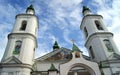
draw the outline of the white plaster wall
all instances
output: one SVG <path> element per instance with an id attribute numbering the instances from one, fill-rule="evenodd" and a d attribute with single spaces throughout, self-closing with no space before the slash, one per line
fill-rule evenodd
<path id="1" fill-rule="evenodd" d="M 27 38 L 22 39 L 22 45 L 20 50 L 20 54 L 16 55 L 13 54 L 13 53 L 15 46 L 15 41 L 16 41 L 20 38 L 15 38 L 17 39 L 13 38 L 9 39 L 5 52 L 4 56 L 2 60 L 3 61 L 8 58 L 12 56 L 14 56 L 18 57 L 18 58 L 21 62 L 29 64 L 33 64 L 33 60 L 34 56 L 33 57 L 34 53 L 34 50 L 36 46 L 35 45 L 35 41 L 33 39 L 29 38 L 25 37 Z"/>
<path id="2" fill-rule="evenodd" d="M 57 71 L 49 71 L 49 75 L 57 75 Z"/>
<path id="3" fill-rule="evenodd" d="M 14 26 L 12 33 L 30 33 L 34 35 L 35 36 L 36 36 L 36 32 L 35 34 L 36 28 L 38 29 L 38 21 L 36 16 L 26 15 L 22 15 L 22 14 L 18 16 L 17 16 Z M 20 28 L 23 20 L 26 20 L 27 22 L 26 30 L 25 31 L 21 31 Z"/>
<path id="4" fill-rule="evenodd" d="M 82 23 L 81 26 L 82 31 L 84 32 L 84 28 L 85 26 L 88 32 L 88 36 L 89 36 L 94 33 L 99 32 L 108 32 L 108 30 L 105 25 L 101 16 L 88 16 L 84 18 Z M 105 29 L 103 30 L 98 30 L 96 26 L 94 21 L 96 20 L 99 20 L 101 24 L 101 26 Z M 87 39 L 86 36 L 85 38 Z M 84 33 L 84 35 L 85 35 L 85 34 Z"/>
<path id="5" fill-rule="evenodd" d="M 87 10 L 85 11 L 84 11 L 83 15 L 85 16 L 90 14 L 92 13 L 88 10 Z"/>
<path id="6" fill-rule="evenodd" d="M 8 58 L 12 56 L 15 45 L 15 43 L 16 39 L 9 39 L 4 53 L 2 60 L 3 61 Z M 11 43 L 12 41 L 12 45 Z"/>
<path id="7" fill-rule="evenodd" d="M 87 40 L 86 46 L 88 50 L 89 51 L 89 47 L 92 46 L 94 52 L 95 58 L 96 61 L 100 61 L 101 60 L 102 61 L 110 59 L 109 58 L 113 53 L 114 52 L 109 52 L 105 45 L 103 41 L 104 39 L 109 39 L 114 49 L 115 53 L 119 54 L 119 52 L 115 44 L 114 43 L 114 42 L 111 36 L 106 37 L 108 36 L 104 35 L 97 36 L 97 34 L 94 38 L 93 36 L 91 40 L 90 38 L 88 42 Z M 108 37 L 109 37 L 110 38 L 108 38 Z M 89 53 L 90 53 L 91 52 L 89 52 Z"/>
<path id="8" fill-rule="evenodd" d="M 14 75 L 30 75 L 31 70 L 26 68 L 19 68 L 13 67 L 15 68 L 10 67 L 12 68 L 3 68 L 1 71 L 1 75 L 8 75 L 9 72 L 12 72 L 13 74 Z"/>
<path id="9" fill-rule="evenodd" d="M 101 43 L 101 39 L 99 38 L 93 38 L 95 39 L 91 40 L 89 44 L 87 44 L 86 48 L 87 46 L 88 50 L 89 52 L 89 47 L 92 46 L 95 57 L 95 59 L 93 60 L 98 61 L 106 60 L 107 59 L 105 54 L 104 47 L 106 47 L 102 45 L 105 45 Z"/>
<path id="10" fill-rule="evenodd" d="M 26 13 L 29 14 L 34 14 L 34 11 L 29 9 L 29 11 L 28 9 Z"/>
<path id="11" fill-rule="evenodd" d="M 50 70 L 51 64 L 50 62 L 40 62 L 38 63 L 37 64 L 37 70 L 40 71 L 48 71 L 49 68 Z M 59 63 L 53 63 L 55 67 L 55 68 L 59 70 Z"/>
<path id="12" fill-rule="evenodd" d="M 103 69 L 104 75 L 111 75 L 111 72 L 109 68 L 105 68 Z"/>
<path id="13" fill-rule="evenodd" d="M 23 63 L 32 64 L 33 64 L 33 60 L 34 50 L 35 47 L 34 40 L 33 40 L 29 38 L 24 38 L 26 39 L 23 39 L 21 50 L 19 57 L 19 58 Z"/>
<path id="14" fill-rule="evenodd" d="M 113 73 L 120 72 L 120 63 L 111 63 L 110 66 L 111 64 L 112 71 Z M 118 59 L 118 61 L 119 61 L 119 60 Z"/>

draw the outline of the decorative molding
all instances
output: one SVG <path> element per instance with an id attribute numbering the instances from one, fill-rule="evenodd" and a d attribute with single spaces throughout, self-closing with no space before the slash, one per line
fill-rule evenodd
<path id="1" fill-rule="evenodd" d="M 86 39 L 86 41 L 85 45 L 86 47 L 89 42 L 90 41 L 94 38 L 96 37 L 100 37 L 105 36 L 103 35 L 107 36 L 111 36 L 112 38 L 113 34 L 114 33 L 108 32 L 96 32 L 92 34 Z M 106 34 L 107 34 L 108 35 L 106 35 Z M 101 35 L 102 35 L 103 36 L 101 36 Z"/>
<path id="2" fill-rule="evenodd" d="M 27 68 L 32 69 L 32 65 L 21 63 L 23 64 L 19 64 L 15 63 L 17 64 L 13 63 L 0 63 L 0 68 L 10 68 L 14 67 L 21 68 Z"/>
<path id="3" fill-rule="evenodd" d="M 21 34 L 23 38 L 29 38 L 35 40 L 36 47 L 38 47 L 37 42 L 36 36 L 30 33 L 12 33 L 8 34 L 8 39 L 13 38 L 17 38 L 14 36 L 21 36 Z"/>
<path id="4" fill-rule="evenodd" d="M 80 28 L 81 30 L 83 26 L 82 24 L 83 24 L 85 19 L 88 18 L 93 17 L 102 18 L 103 19 L 102 15 L 93 14 L 89 14 L 89 15 L 84 16 L 81 23 Z"/>

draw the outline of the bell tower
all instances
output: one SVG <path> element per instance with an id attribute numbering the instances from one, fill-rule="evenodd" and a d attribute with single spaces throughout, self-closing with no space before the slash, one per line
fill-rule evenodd
<path id="1" fill-rule="evenodd" d="M 85 45 L 86 47 L 89 51 L 89 53 L 92 59 L 98 62 L 101 61 L 108 59 L 112 59 L 110 58 L 109 57 L 114 53 L 119 54 L 119 52 L 113 40 L 113 33 L 109 32 L 105 25 L 103 21 L 103 17 L 101 15 L 93 14 L 91 13 L 90 9 L 84 6 L 83 7 L 83 16 L 84 16 L 80 27 L 84 33 L 85 38 L 86 42 Z"/>
<path id="2" fill-rule="evenodd" d="M 35 50 L 37 46 L 36 35 L 36 33 L 38 29 L 38 20 L 36 14 L 35 16 L 35 11 L 33 7 L 33 5 L 30 5 L 26 10 L 26 14 L 20 14 L 16 15 L 16 18 L 14 26 L 12 31 L 8 36 L 8 41 L 4 55 L 2 59 L 1 63 L 6 63 L 3 65 L 2 65 L 4 69 L 4 65 L 6 64 L 6 65 L 11 66 L 10 69 L 12 70 L 7 71 L 7 70 L 3 69 L 2 70 L 1 75 L 6 75 L 8 71 L 8 73 L 9 75 L 9 72 L 14 74 L 15 75 L 19 75 L 14 73 L 19 72 L 20 75 L 30 75 L 30 73 L 34 60 L 34 56 Z M 13 72 L 12 69 L 16 66 L 17 66 L 17 70 L 16 68 Z M 12 64 L 7 64 L 9 63 L 15 63 L 14 65 Z M 26 70 L 22 71 L 22 68 Z M 3 71 L 6 73 L 2 73 Z M 12 75 L 11 73 L 10 75 Z"/>
<path id="3" fill-rule="evenodd" d="M 85 47 L 87 48 L 92 61 L 94 61 L 100 64 L 104 62 L 104 65 L 106 62 L 106 65 L 103 66 L 103 64 L 101 68 L 105 67 L 110 69 L 106 72 L 103 74 L 108 75 L 112 75 L 107 73 L 110 73 L 109 71 L 111 71 L 112 73 L 113 74 L 115 70 L 113 71 L 113 68 L 110 67 L 116 67 L 118 71 L 119 71 L 117 67 L 118 66 L 113 65 L 115 66 L 110 66 L 116 63 L 120 64 L 120 61 L 117 59 L 120 59 L 120 53 L 117 48 L 113 40 L 113 33 L 109 32 L 103 21 L 103 17 L 101 15 L 93 14 L 92 14 L 90 9 L 85 6 L 83 6 L 83 12 L 82 10 L 83 16 L 84 16 L 80 27 L 83 32 L 84 32 L 84 36 L 86 41 L 85 43 Z M 114 62 L 115 61 L 117 62 Z"/>

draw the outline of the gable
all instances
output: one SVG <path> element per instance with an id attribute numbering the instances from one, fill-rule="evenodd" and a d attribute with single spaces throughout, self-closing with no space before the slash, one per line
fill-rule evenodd
<path id="1" fill-rule="evenodd" d="M 51 56 L 44 60 L 50 60 L 48 61 L 57 60 L 68 60 L 72 59 L 72 57 L 71 52 L 65 51 L 66 50 L 61 50 L 55 54 Z"/>
<path id="2" fill-rule="evenodd" d="M 7 63 L 17 63 L 13 60 L 11 60 Z"/>
<path id="3" fill-rule="evenodd" d="M 10 57 L 1 63 L 13 63 L 18 64 L 23 63 L 21 61 L 14 56 Z"/>
<path id="4" fill-rule="evenodd" d="M 71 50 L 70 49 L 62 48 L 64 47 L 61 48 L 58 50 L 53 51 L 43 56 L 36 59 L 36 61 L 40 61 L 49 60 L 49 61 L 54 60 L 68 60 L 72 58 L 71 55 L 72 57 L 71 52 Z"/>

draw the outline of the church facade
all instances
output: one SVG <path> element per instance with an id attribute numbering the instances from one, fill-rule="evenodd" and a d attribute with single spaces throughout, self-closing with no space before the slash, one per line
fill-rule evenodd
<path id="1" fill-rule="evenodd" d="M 59 47 L 59 46 L 56 40 L 53 46 L 53 51 L 40 57 L 34 60 L 35 50 L 37 48 L 36 33 L 38 29 L 38 19 L 36 15 L 35 16 L 35 11 L 32 5 L 31 5 L 26 9 L 26 13 L 24 14 L 20 14 L 16 15 L 16 18 L 14 26 L 12 31 L 9 35 L 8 33 L 8 41 L 5 52 L 3 56 L 2 60 L 0 64 L 0 75 L 120 75 L 120 53 L 115 44 L 113 38 L 113 33 L 109 32 L 103 21 L 103 17 L 100 15 L 91 13 L 91 10 L 88 8 L 84 6 L 83 7 L 83 12 L 82 10 L 83 16 L 83 18 L 81 23 L 80 28 L 83 32 L 85 37 L 85 47 L 86 47 L 88 51 L 90 56 L 87 56 L 81 53 L 83 52 L 73 43 L 73 46 L 71 50 L 63 47 Z"/>

